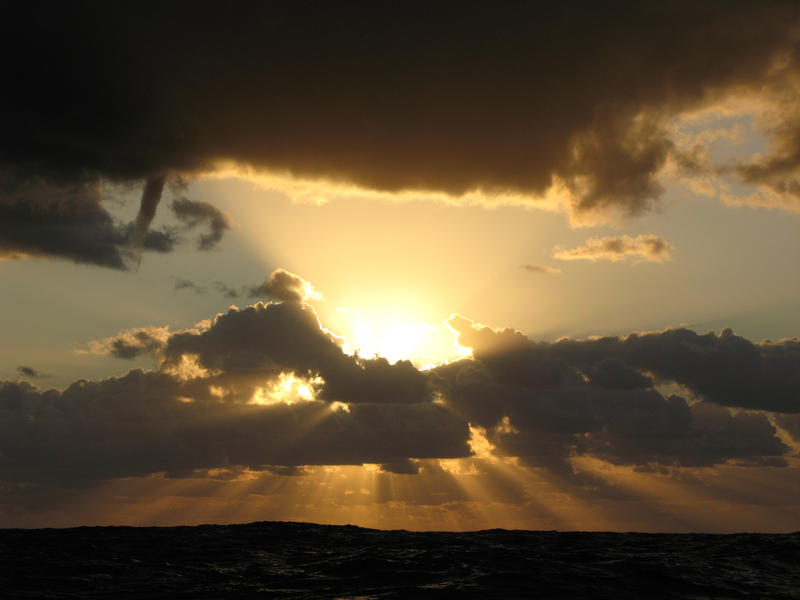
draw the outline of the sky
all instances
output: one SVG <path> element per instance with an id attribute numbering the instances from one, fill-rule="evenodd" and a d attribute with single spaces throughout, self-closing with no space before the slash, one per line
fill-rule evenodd
<path id="1" fill-rule="evenodd" d="M 30 6 L 27 15 L 0 25 L 1 52 L 10 59 L 0 115 L 0 527 L 197 524 L 284 520 L 423 530 L 529 529 L 704 532 L 800 531 L 800 10 L 794 2 L 692 2 L 467 4 L 275 5 L 176 3 L 121 8 L 105 3 Z"/>

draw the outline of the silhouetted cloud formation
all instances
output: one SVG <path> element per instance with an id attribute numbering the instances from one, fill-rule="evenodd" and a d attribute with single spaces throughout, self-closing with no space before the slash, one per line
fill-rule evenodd
<path id="1" fill-rule="evenodd" d="M 451 413 L 432 403 L 371 405 L 359 404 L 342 411 L 320 401 L 262 405 L 219 401 L 198 383 L 182 382 L 165 374 L 135 370 L 122 377 L 95 382 L 79 381 L 62 392 L 54 390 L 43 392 L 26 383 L 0 383 L 0 403 L 5 417 L 0 424 L 0 479 L 8 481 L 58 481 L 91 480 L 138 476 L 161 471 L 179 472 L 243 464 L 259 471 L 263 465 L 398 463 L 409 457 L 467 456 L 468 426 Z"/>
<path id="2" fill-rule="evenodd" d="M 0 187 L 0 258 L 15 259 L 26 257 L 44 257 L 65 259 L 80 264 L 89 264 L 123 270 L 128 268 L 134 227 L 117 224 L 102 205 L 99 185 L 93 181 L 57 186 L 38 180 Z M 143 231 L 139 248 L 159 252 L 170 252 L 178 241 L 169 231 Z"/>
<path id="3" fill-rule="evenodd" d="M 786 2 L 682 2 L 628 3 L 611 7 L 595 3 L 521 4 L 510 6 L 447 4 L 421 8 L 401 3 L 326 7 L 302 2 L 279 5 L 219 6 L 205 3 L 126 6 L 107 4 L 31 6 L 31 14 L 5 21 L 0 32 L 4 56 L 10 57 L 0 107 L 4 140 L 0 163 L 19 182 L 34 174 L 54 183 L 81 179 L 150 180 L 169 172 L 184 173 L 209 169 L 218 161 L 229 161 L 299 177 L 349 182 L 376 190 L 425 189 L 457 195 L 474 190 L 540 195 L 554 183 L 564 188 L 574 215 L 615 207 L 632 214 L 648 209 L 662 192 L 655 175 L 676 152 L 665 119 L 681 111 L 700 108 L 735 92 L 776 96 L 798 73 L 796 46 L 797 4 Z M 798 161 L 792 120 L 775 133 L 783 141 L 777 156 L 740 170 L 750 181 L 780 176 L 789 188 Z M 214 228 L 200 244 L 214 245 Z"/>
<path id="4" fill-rule="evenodd" d="M 613 351 L 613 339 L 583 342 L 534 343 L 513 330 L 494 331 L 457 316 L 448 322 L 459 333 L 459 343 L 472 347 L 474 357 L 437 369 L 443 396 L 456 412 L 487 431 L 487 438 L 501 454 L 519 457 L 534 465 L 571 475 L 570 456 L 591 456 L 616 464 L 648 469 L 673 466 L 690 467 L 717 465 L 731 461 L 741 465 L 785 466 L 787 448 L 764 413 L 732 413 L 720 404 L 770 410 L 800 411 L 797 401 L 799 381 L 767 382 L 750 368 L 732 384 L 726 381 L 727 373 L 742 366 L 735 353 L 717 352 L 710 362 L 700 359 L 696 371 L 706 370 L 705 380 L 715 384 L 703 389 L 678 370 L 670 370 L 670 365 L 693 363 L 696 354 L 714 353 L 709 346 L 663 344 L 672 332 L 655 335 L 647 341 L 667 348 L 657 355 L 638 345 L 630 354 Z M 679 396 L 662 396 L 642 370 L 683 384 L 710 400 L 691 404 Z M 763 386 L 753 398 L 726 396 L 712 386 L 728 388 L 736 385 Z M 798 369 L 782 360 L 780 366 L 787 375 Z M 759 365 L 775 373 L 775 365 L 766 361 Z M 685 330 L 678 330 L 681 335 L 701 337 Z M 739 343 L 754 346 L 739 337 Z M 786 383 L 790 389 L 775 389 Z M 634 334 L 625 340 L 641 339 Z M 587 344 L 592 350 L 581 352 Z"/>
<path id="5" fill-rule="evenodd" d="M 647 261 L 662 262 L 669 259 L 671 246 L 657 235 L 649 234 L 642 234 L 634 238 L 627 236 L 596 238 L 591 238 L 582 246 L 567 250 L 556 248 L 553 254 L 555 258 L 563 260 L 576 260 L 585 259 L 594 261 L 601 260 L 621 261 L 633 258 Z"/>
<path id="6" fill-rule="evenodd" d="M 0 404 L 6 417 L 0 425 L 0 479 L 22 481 L 100 479 L 236 465 L 262 469 L 262 465 L 347 464 L 373 463 L 403 465 L 410 458 L 461 457 L 469 455 L 467 422 L 434 402 L 426 376 L 404 360 L 392 365 L 384 359 L 363 360 L 343 353 L 339 340 L 321 328 L 312 308 L 297 302 L 257 305 L 219 315 L 207 329 L 167 334 L 166 328 L 134 330 L 98 343 L 98 349 L 126 359 L 148 352 L 164 358 L 159 371 L 132 370 L 127 376 L 93 382 L 80 380 L 63 391 L 43 391 L 23 382 L 0 383 Z M 287 372 L 308 380 L 316 398 L 282 383 Z M 34 468 L 38 456 L 54 454 L 49 464 Z"/>
<path id="7" fill-rule="evenodd" d="M 539 385 L 563 385 L 571 375 L 573 367 L 583 371 L 591 381 L 608 387 L 607 378 L 597 380 L 597 368 L 609 372 L 610 364 L 617 373 L 616 379 L 631 380 L 630 368 L 662 380 L 679 383 L 705 399 L 724 406 L 792 413 L 800 413 L 800 339 L 755 343 L 734 334 L 732 330 L 726 328 L 718 335 L 712 332 L 702 335 L 686 329 L 669 329 L 665 331 L 648 333 L 634 333 L 624 338 L 612 337 L 584 340 L 560 340 L 554 343 L 532 342 L 520 333 L 510 329 L 497 331 L 484 327 L 474 327 L 470 320 L 455 316 L 448 322 L 458 333 L 460 343 L 471 347 L 476 357 L 503 383 L 535 382 Z"/>
<path id="8" fill-rule="evenodd" d="M 785 467 L 788 448 L 763 410 L 800 414 L 799 341 L 754 344 L 725 329 L 720 336 L 675 330 L 616 338 L 538 343 L 511 329 L 496 331 L 455 315 L 448 323 L 458 334 L 460 344 L 471 346 L 474 356 L 422 372 L 406 360 L 392 364 L 383 358 L 366 359 L 343 352 L 343 341 L 323 327 L 311 305 L 292 300 L 231 309 L 194 329 L 170 333 L 166 327 L 134 329 L 91 344 L 91 351 L 129 359 L 148 353 L 158 361 L 158 368 L 99 381 L 79 380 L 64 390 L 42 390 L 26 382 L 0 382 L 0 480 L 45 482 L 132 477 L 165 471 L 171 477 L 211 469 L 278 470 L 306 465 L 376 463 L 383 472 L 412 475 L 420 471 L 419 459 L 470 457 L 472 438 L 480 430 L 497 455 L 519 457 L 524 463 L 544 468 L 575 485 L 597 485 L 596 478 L 573 471 L 572 458 L 589 457 L 642 470 L 723 465 Z M 692 404 L 678 396 L 659 393 L 652 378 L 682 384 L 702 399 Z M 775 419 L 794 436 L 796 425 L 790 416 Z M 745 407 L 751 411 L 730 412 L 726 406 Z"/>

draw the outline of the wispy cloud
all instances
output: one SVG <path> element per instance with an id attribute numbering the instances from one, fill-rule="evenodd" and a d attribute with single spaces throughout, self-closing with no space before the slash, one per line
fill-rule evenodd
<path id="1" fill-rule="evenodd" d="M 43 378 L 50 377 L 50 375 L 37 370 L 29 366 L 22 365 L 18 366 L 17 370 L 20 376 L 30 378 Z"/>
<path id="2" fill-rule="evenodd" d="M 535 264 L 526 264 L 521 267 L 527 271 L 533 273 L 552 274 L 556 274 L 561 273 L 561 269 L 558 268 Z"/>
<path id="3" fill-rule="evenodd" d="M 589 260 L 593 261 L 602 260 L 619 261 L 635 259 L 656 262 L 663 262 L 670 259 L 670 252 L 673 247 L 657 235 L 651 234 L 642 234 L 634 238 L 626 235 L 615 237 L 589 238 L 584 245 L 571 249 L 554 248 L 553 257 L 562 260 Z"/>

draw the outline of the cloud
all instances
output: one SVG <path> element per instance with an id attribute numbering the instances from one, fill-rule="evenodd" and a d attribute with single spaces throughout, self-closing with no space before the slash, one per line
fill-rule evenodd
<path id="1" fill-rule="evenodd" d="M 554 249 L 553 256 L 561 260 L 579 260 L 584 259 L 593 261 L 602 260 L 620 261 L 635 258 L 655 262 L 663 262 L 669 259 L 672 246 L 656 235 L 650 234 L 642 234 L 634 238 L 627 236 L 596 238 L 591 238 L 582 246 L 572 249 L 563 250 L 557 247 Z"/>
<path id="2" fill-rule="evenodd" d="M 23 382 L 0 382 L 0 408 L 5 412 L 0 432 L 0 479 L 19 481 L 65 481 L 133 477 L 158 472 L 178 473 L 239 465 L 254 469 L 321 464 L 385 464 L 401 470 L 411 458 L 463 457 L 470 455 L 468 426 L 464 420 L 436 403 L 426 375 L 404 360 L 391 365 L 384 359 L 363 359 L 343 353 L 340 340 L 322 328 L 312 307 L 296 302 L 256 305 L 218 315 L 207 329 L 168 333 L 166 328 L 146 328 L 128 331 L 94 344 L 93 351 L 129 358 L 148 352 L 160 359 L 158 371 L 133 370 L 123 377 L 94 381 L 79 380 L 64 390 L 43 391 Z M 42 456 L 53 457 L 35 469 Z"/>
<path id="3" fill-rule="evenodd" d="M 207 224 L 208 232 L 201 235 L 198 241 L 198 249 L 203 250 L 209 250 L 215 247 L 222 239 L 225 232 L 231 229 L 233 222 L 232 217 L 209 203 L 181 198 L 172 201 L 171 208 L 176 217 L 184 223 L 186 227 L 193 228 L 203 223 Z"/>
<path id="4" fill-rule="evenodd" d="M 577 220 L 615 210 L 638 214 L 654 205 L 662 191 L 657 176 L 675 150 L 666 124 L 670 116 L 710 105 L 736 91 L 773 95 L 797 73 L 795 26 L 798 8 L 790 3 L 679 3 L 626 5 L 624 16 L 601 5 L 517 6 L 500 10 L 487 4 L 461 7 L 456 16 L 450 8 L 429 8 L 422 19 L 413 7 L 307 7 L 303 5 L 228 7 L 139 6 L 125 11 L 112 4 L 85 10 L 78 7 L 51 7 L 46 18 L 20 15 L 28 27 L 5 26 L 1 37 L 8 57 L 7 92 L 0 101 L 4 147 L 1 163 L 19 181 L 34 173 L 52 182 L 75 181 L 78 177 L 119 181 L 150 180 L 163 174 L 206 171 L 223 160 L 300 179 L 338 182 L 381 191 L 426 190 L 454 196 L 478 190 L 487 195 L 515 194 L 534 199 L 557 187 Z M 213 229 L 200 244 L 213 245 L 219 230 Z"/>
<path id="5" fill-rule="evenodd" d="M 227 298 L 237 298 L 241 296 L 268 298 L 286 302 L 302 302 L 312 299 L 320 299 L 320 295 L 311 284 L 300 276 L 280 268 L 271 273 L 262 284 L 247 286 L 242 286 L 238 289 L 221 282 L 216 281 L 206 285 L 184 279 L 177 279 L 174 288 L 176 290 L 190 289 L 198 294 L 202 294 L 212 288 L 221 293 Z"/>
<path id="6" fill-rule="evenodd" d="M 718 336 L 712 332 L 701 335 L 686 329 L 673 329 L 654 333 L 632 334 L 624 338 L 603 338 L 596 340 L 575 341 L 563 340 L 554 345 L 553 354 L 571 362 L 592 363 L 600 356 L 617 356 L 636 368 L 649 373 L 660 379 L 675 381 L 713 402 L 727 406 L 795 413 L 800 412 L 800 380 L 797 375 L 800 368 L 800 340 L 794 339 L 771 342 L 754 343 L 736 335 L 729 329 L 724 329 Z"/>
<path id="7" fill-rule="evenodd" d="M 139 262 L 143 250 L 165 253 L 171 252 L 180 241 L 175 227 L 156 230 L 150 228 L 165 182 L 164 176 L 151 179 L 144 186 L 139 213 L 133 223 L 117 223 L 103 205 L 103 186 L 97 178 L 89 178 L 73 183 L 52 183 L 39 177 L 16 181 L 7 174 L 0 174 L 0 259 L 19 259 L 30 257 L 67 259 L 75 263 L 126 270 Z M 206 223 L 209 231 L 201 235 L 198 244 L 201 251 L 215 247 L 232 224 L 231 217 L 210 204 L 179 198 L 171 204 L 175 215 L 188 230 Z"/>
<path id="8" fill-rule="evenodd" d="M 315 312 L 310 306 L 295 302 L 266 304 L 258 303 L 243 309 L 233 309 L 217 316 L 207 330 L 178 332 L 169 337 L 164 348 L 164 368 L 177 370 L 185 359 L 194 359 L 201 370 L 219 375 L 219 385 L 231 389 L 231 395 L 245 401 L 251 398 L 257 388 L 285 371 L 308 379 L 318 376 L 325 380 L 318 396 L 326 400 L 353 403 L 416 403 L 433 401 L 425 374 L 419 371 L 407 360 L 390 364 L 385 358 L 365 359 L 345 354 L 342 348 L 343 340 L 322 328 Z M 228 376 L 236 378 L 236 387 L 229 387 Z"/>
<path id="9" fill-rule="evenodd" d="M 585 340 L 562 339 L 554 343 L 533 342 L 511 328 L 500 331 L 478 326 L 458 315 L 447 322 L 458 334 L 459 343 L 472 348 L 474 356 L 502 383 L 517 385 L 521 383 L 559 387 L 576 381 L 575 368 L 591 382 L 602 387 L 630 388 L 634 382 L 645 383 L 646 379 L 637 379 L 631 370 L 663 381 L 679 383 L 706 400 L 724 406 L 800 414 L 800 339 L 755 343 L 734 334 L 732 330 L 724 328 L 718 336 L 712 332 L 701 335 L 687 329 L 670 329 L 660 332 L 634 333 L 624 337 L 607 337 Z"/>
<path id="10" fill-rule="evenodd" d="M 760 128 L 770 141 L 767 152 L 727 166 L 727 171 L 737 174 L 743 183 L 757 186 L 758 191 L 752 194 L 736 197 L 724 196 L 728 204 L 758 206 L 800 212 L 800 110 L 797 106 L 796 99 L 799 90 L 797 77 L 795 70 L 793 76 L 785 79 L 776 77 L 768 83 L 772 92 L 770 99 L 760 119 Z"/>
<path id="11" fill-rule="evenodd" d="M 155 216 L 156 210 L 161 198 L 166 180 L 164 174 L 159 176 L 151 177 L 145 184 L 140 202 L 140 209 L 134 224 L 131 242 L 134 249 L 139 249 L 143 243 L 149 227 Z"/>
<path id="12" fill-rule="evenodd" d="M 601 390 L 590 386 L 571 388 L 541 388 L 534 386 L 509 386 L 490 381 L 460 383 L 452 391 L 452 406 L 471 420 L 482 418 L 482 427 L 487 428 L 487 439 L 495 446 L 497 454 L 520 457 L 530 464 L 565 474 L 573 472 L 568 459 L 578 456 L 587 456 L 615 464 L 650 468 L 661 467 L 700 467 L 726 464 L 787 466 L 784 457 L 789 449 L 779 438 L 774 427 L 764 414 L 732 414 L 728 409 L 706 402 L 689 405 L 683 398 L 676 396 L 665 397 L 652 388 L 636 390 Z M 480 402 L 490 398 L 494 406 L 494 415 L 481 414 Z"/>
<path id="13" fill-rule="evenodd" d="M 176 278 L 174 289 L 175 291 L 187 289 L 193 290 L 197 294 L 203 294 L 207 292 L 210 287 L 221 293 L 227 298 L 237 298 L 243 293 L 219 281 L 212 282 L 211 284 L 207 285 L 200 284 L 186 279 Z"/>
<path id="14" fill-rule="evenodd" d="M 175 280 L 174 290 L 192 289 L 196 294 L 204 294 L 207 290 L 206 286 L 200 285 L 190 280 L 178 278 Z"/>
<path id="15" fill-rule="evenodd" d="M 97 181 L 86 181 L 58 187 L 37 179 L 18 184 L 6 182 L 0 186 L 0 259 L 18 259 L 26 257 L 43 257 L 65 259 L 75 263 L 93 265 L 125 270 L 130 265 L 133 227 L 116 223 L 102 205 L 101 189 Z M 142 231 L 141 249 L 167 253 L 173 249 L 177 241 L 169 231 Z"/>
<path id="16" fill-rule="evenodd" d="M 293 302 L 301 302 L 313 298 L 318 297 L 311 284 L 303 279 L 299 276 L 288 271 L 279 268 L 272 272 L 264 283 L 260 285 L 248 288 L 248 294 L 252 297 L 271 297 L 282 301 Z"/>
<path id="17" fill-rule="evenodd" d="M 167 327 L 149 327 L 133 329 L 121 332 L 115 336 L 89 343 L 89 353 L 102 355 L 109 354 L 122 359 L 133 359 L 146 354 L 158 357 L 165 345 L 169 334 Z"/>
<path id="18" fill-rule="evenodd" d="M 342 465 L 377 464 L 384 473 L 412 475 L 421 471 L 422 460 L 472 457 L 478 435 L 497 457 L 516 457 L 580 488 L 598 486 L 596 478 L 575 471 L 573 460 L 589 458 L 648 471 L 732 464 L 743 466 L 785 466 L 788 450 L 764 410 L 800 413 L 797 378 L 800 344 L 796 341 L 754 344 L 726 330 L 719 337 L 678 330 L 595 340 L 533 342 L 514 329 L 492 330 L 457 315 L 448 322 L 474 356 L 422 372 L 405 360 L 392 364 L 382 357 L 366 359 L 343 352 L 343 340 L 324 328 L 312 306 L 293 300 L 231 309 L 195 329 L 171 332 L 166 327 L 133 329 L 91 344 L 91 350 L 128 359 L 150 353 L 157 361 L 157 368 L 98 381 L 79 380 L 63 390 L 42 390 L 24 381 L 0 382 L 0 481 L 62 484 L 165 473 L 176 478 L 214 470 L 292 472 L 305 465 Z M 662 395 L 654 386 L 661 380 L 678 382 L 701 398 L 692 405 L 682 397 Z M 727 405 L 749 409 L 732 412 Z"/>
<path id="19" fill-rule="evenodd" d="M 774 418 L 777 425 L 787 432 L 788 434 L 793 440 L 797 446 L 800 446 L 800 414 L 777 414 Z"/>
<path id="20" fill-rule="evenodd" d="M 419 473 L 420 469 L 418 462 L 409 460 L 395 463 L 387 463 L 380 465 L 380 469 L 382 472 L 389 473 L 407 475 L 415 475 Z"/>
<path id="21" fill-rule="evenodd" d="M 280 403 L 267 406 L 219 401 L 193 393 L 194 402 L 180 402 L 193 387 L 167 375 L 136 370 L 123 377 L 96 382 L 79 381 L 62 392 L 52 390 L 44 392 L 24 383 L 0 383 L 0 404 L 3 408 L 0 479 L 11 481 L 79 481 L 141 476 L 162 471 L 177 472 L 241 465 L 259 469 L 262 464 L 288 466 L 326 464 L 397 463 L 409 457 L 460 456 L 469 455 L 467 424 L 435 404 L 352 405 L 348 411 L 335 409 L 325 402 L 311 401 L 290 405 Z"/>
<path id="22" fill-rule="evenodd" d="M 698 392 L 705 400 L 690 405 L 682 396 L 662 396 L 646 373 L 660 374 L 658 364 L 682 361 L 680 348 L 653 361 L 636 361 L 637 356 L 651 354 L 639 346 L 629 354 L 614 352 L 608 337 L 600 341 L 593 353 L 581 352 L 583 342 L 534 343 L 513 330 L 497 331 L 473 325 L 469 320 L 457 317 L 448 322 L 459 333 L 459 343 L 472 347 L 474 357 L 433 370 L 446 405 L 483 430 L 498 454 L 519 457 L 534 466 L 543 467 L 567 477 L 575 476 L 570 458 L 587 456 L 615 464 L 647 469 L 670 467 L 700 467 L 725 464 L 785 466 L 788 447 L 780 439 L 774 426 L 763 412 L 732 412 L 722 404 L 769 410 L 800 411 L 800 405 L 770 395 L 776 386 L 757 380 L 758 374 L 751 369 L 733 385 L 763 386 L 752 399 L 721 397 L 706 387 L 702 394 L 697 384 L 681 373 L 672 373 L 668 380 L 677 381 Z M 698 366 L 716 386 L 728 386 L 728 372 L 741 366 L 735 355 L 721 356 Z M 789 394 L 796 400 L 798 381 Z M 782 359 L 782 368 L 788 372 L 793 368 Z M 761 363 L 766 372 L 774 371 L 770 364 Z"/>
<path id="23" fill-rule="evenodd" d="M 529 272 L 534 273 L 552 274 L 556 274 L 561 273 L 561 269 L 542 265 L 532 264 L 526 264 L 521 267 Z"/>
<path id="24" fill-rule="evenodd" d="M 50 376 L 37 370 L 29 366 L 18 366 L 17 369 L 18 372 L 21 376 L 29 378 L 43 378 Z"/>

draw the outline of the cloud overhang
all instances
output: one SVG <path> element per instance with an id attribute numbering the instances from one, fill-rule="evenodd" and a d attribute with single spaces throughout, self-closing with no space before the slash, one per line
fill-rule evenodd
<path id="1" fill-rule="evenodd" d="M 641 213 L 657 202 L 664 188 L 658 176 L 668 162 L 700 164 L 670 138 L 668 119 L 686 111 L 695 111 L 732 95 L 754 95 L 792 112 L 786 94 L 797 78 L 798 9 L 792 2 L 675 2 L 667 4 L 633 3 L 610 7 L 589 3 L 519 5 L 503 10 L 477 5 L 446 5 L 421 9 L 401 4 L 327 7 L 310 4 L 222 7 L 196 3 L 117 10 L 109 5 L 49 6 L 27 19 L 7 20 L 2 34 L 4 53 L 11 59 L 8 87 L 0 103 L 4 140 L 0 166 L 5 181 L 0 211 L 19 211 L 40 188 L 91 185 L 98 180 L 163 182 L 164 175 L 205 172 L 224 161 L 303 179 L 335 182 L 388 192 L 420 190 L 457 197 L 468 193 L 513 194 L 534 201 L 556 187 L 576 221 L 609 211 Z M 777 140 L 775 154 L 725 169 L 782 196 L 796 194 L 795 120 L 789 119 L 769 132 Z M 120 268 L 118 256 L 94 260 L 2 233 L 0 247 L 6 255 L 48 254 Z M 212 229 L 200 246 L 214 244 L 226 224 L 205 209 Z M 87 202 L 86 224 L 105 219 L 97 203 Z M 49 192 L 49 212 L 63 210 L 64 200 Z M 175 205 L 186 217 L 189 206 Z"/>

